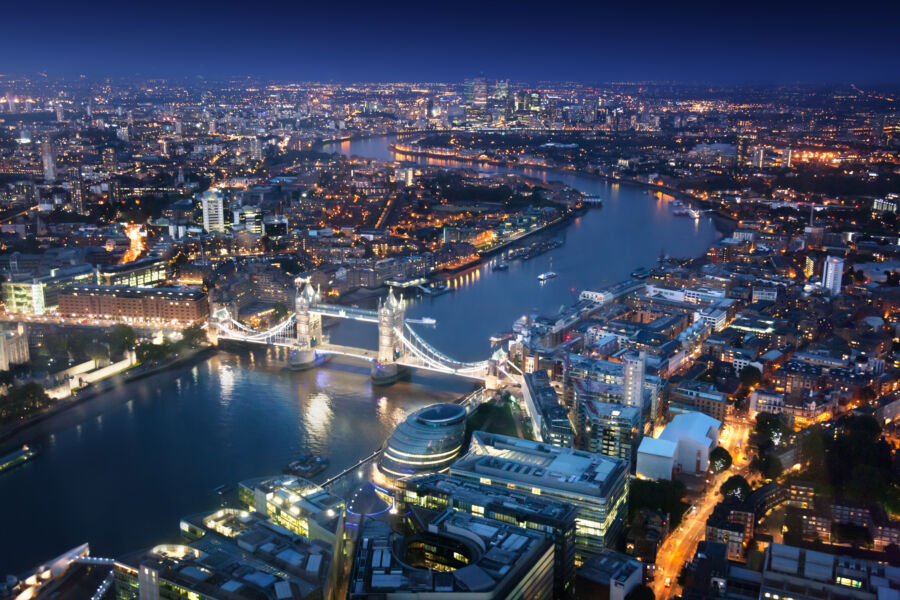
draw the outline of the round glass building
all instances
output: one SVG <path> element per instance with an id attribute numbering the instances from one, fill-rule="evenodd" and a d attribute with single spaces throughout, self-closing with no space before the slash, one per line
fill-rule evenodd
<path id="1" fill-rule="evenodd" d="M 446 470 L 462 452 L 466 425 L 466 409 L 462 406 L 451 404 L 437 404 L 423 408 L 408 416 L 394 431 L 386 443 L 379 462 L 380 469 L 387 475 L 394 478 L 437 472 Z"/>

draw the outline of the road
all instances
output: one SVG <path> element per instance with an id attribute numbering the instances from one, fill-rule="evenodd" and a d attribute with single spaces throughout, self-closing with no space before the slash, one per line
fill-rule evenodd
<path id="1" fill-rule="evenodd" d="M 750 421 L 745 418 L 729 418 L 720 436 L 720 444 L 727 449 L 734 459 L 733 466 L 719 475 L 709 476 L 709 483 L 700 495 L 687 500 L 693 502 L 693 508 L 689 509 L 678 528 L 669 535 L 658 551 L 655 576 L 651 586 L 657 600 L 664 600 L 680 593 L 680 588 L 676 582 L 685 562 L 691 560 L 699 542 L 705 538 L 705 525 L 714 508 L 721 499 L 718 490 L 727 478 L 736 474 L 747 476 L 750 457 L 746 454 L 747 450 L 747 441 L 752 428 Z M 666 578 L 671 578 L 671 587 L 665 587 Z"/>
<path id="2" fill-rule="evenodd" d="M 138 329 L 160 331 L 181 331 L 189 324 L 168 322 L 154 323 L 147 323 L 133 320 L 121 319 L 101 319 L 93 317 L 65 317 L 52 312 L 42 315 L 11 314 L 0 310 L 0 322 L 25 323 L 23 324 L 36 323 L 92 327 L 110 327 L 120 324 L 125 324 Z"/>

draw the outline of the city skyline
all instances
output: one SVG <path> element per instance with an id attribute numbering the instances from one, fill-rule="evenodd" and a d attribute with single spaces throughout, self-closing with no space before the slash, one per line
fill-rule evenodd
<path id="1" fill-rule="evenodd" d="M 10 6 L 0 54 L 12 61 L 0 89 L 0 600 L 135 600 L 180 598 L 218 600 L 664 600 L 900 600 L 900 81 L 896 81 L 894 13 L 864 2 L 836 11 L 808 4 L 690 5 L 376 4 L 273 6 L 159 2 L 138 8 L 104 1 L 73 5 Z"/>

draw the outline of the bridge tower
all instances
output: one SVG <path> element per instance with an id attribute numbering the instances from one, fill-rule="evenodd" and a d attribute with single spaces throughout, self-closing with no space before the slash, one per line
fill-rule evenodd
<path id="1" fill-rule="evenodd" d="M 391 290 L 384 302 L 379 302 L 378 313 L 378 353 L 377 360 L 372 363 L 372 379 L 375 384 L 389 384 L 397 380 L 402 374 L 402 367 L 395 361 L 403 355 L 403 345 L 400 337 L 404 326 L 406 303 L 402 298 L 397 298 Z"/>
<path id="2" fill-rule="evenodd" d="M 296 319 L 296 340 L 295 347 L 290 354 L 289 366 L 293 369 L 301 370 L 313 367 L 316 359 L 315 348 L 322 340 L 322 334 L 321 315 L 310 312 L 310 308 L 321 301 L 320 291 L 314 288 L 310 283 L 306 283 L 297 295 L 295 303 Z"/>

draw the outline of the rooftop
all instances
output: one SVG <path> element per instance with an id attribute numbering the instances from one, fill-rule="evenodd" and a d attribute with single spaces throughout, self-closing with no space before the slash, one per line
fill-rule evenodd
<path id="1" fill-rule="evenodd" d="M 495 592 L 496 597 L 501 597 L 515 586 L 523 575 L 535 565 L 541 557 L 551 550 L 552 542 L 542 534 L 502 522 L 490 520 L 449 509 L 430 520 L 423 531 L 399 539 L 386 523 L 370 518 L 362 525 L 353 574 L 351 577 L 349 599 L 368 597 L 372 594 L 445 592 L 449 594 L 468 592 Z M 452 551 L 455 560 L 464 557 L 457 569 L 439 570 L 413 566 L 406 551 L 423 542 L 436 547 L 435 553 Z"/>
<path id="2" fill-rule="evenodd" d="M 523 483 L 547 489 L 556 489 L 596 497 L 605 497 L 615 489 L 621 479 L 625 476 L 626 464 L 623 460 L 602 455 L 523 439 L 478 431 L 473 433 L 469 455 L 451 467 L 451 472 L 467 472 L 480 474 L 486 477 Z"/>
<path id="3" fill-rule="evenodd" d="M 181 587 L 211 597 L 276 600 L 301 599 L 313 596 L 328 586 L 328 568 L 331 558 L 331 549 L 327 544 L 308 540 L 271 523 L 258 514 L 223 508 L 215 513 L 198 515 L 184 519 L 181 525 L 182 532 L 193 541 L 186 545 L 176 544 L 163 545 L 124 556 L 116 561 L 116 569 L 126 571 L 142 566 L 157 571 L 160 578 Z"/>
<path id="4" fill-rule="evenodd" d="M 564 522 L 574 517 L 575 510 L 572 505 L 548 498 L 538 497 L 530 494 L 501 489 L 464 479 L 451 477 L 441 473 L 403 479 L 398 482 L 398 488 L 415 491 L 420 496 L 428 494 L 483 507 L 487 509 L 492 507 L 502 513 L 515 513 L 523 518 L 538 519 L 544 522 Z"/>

